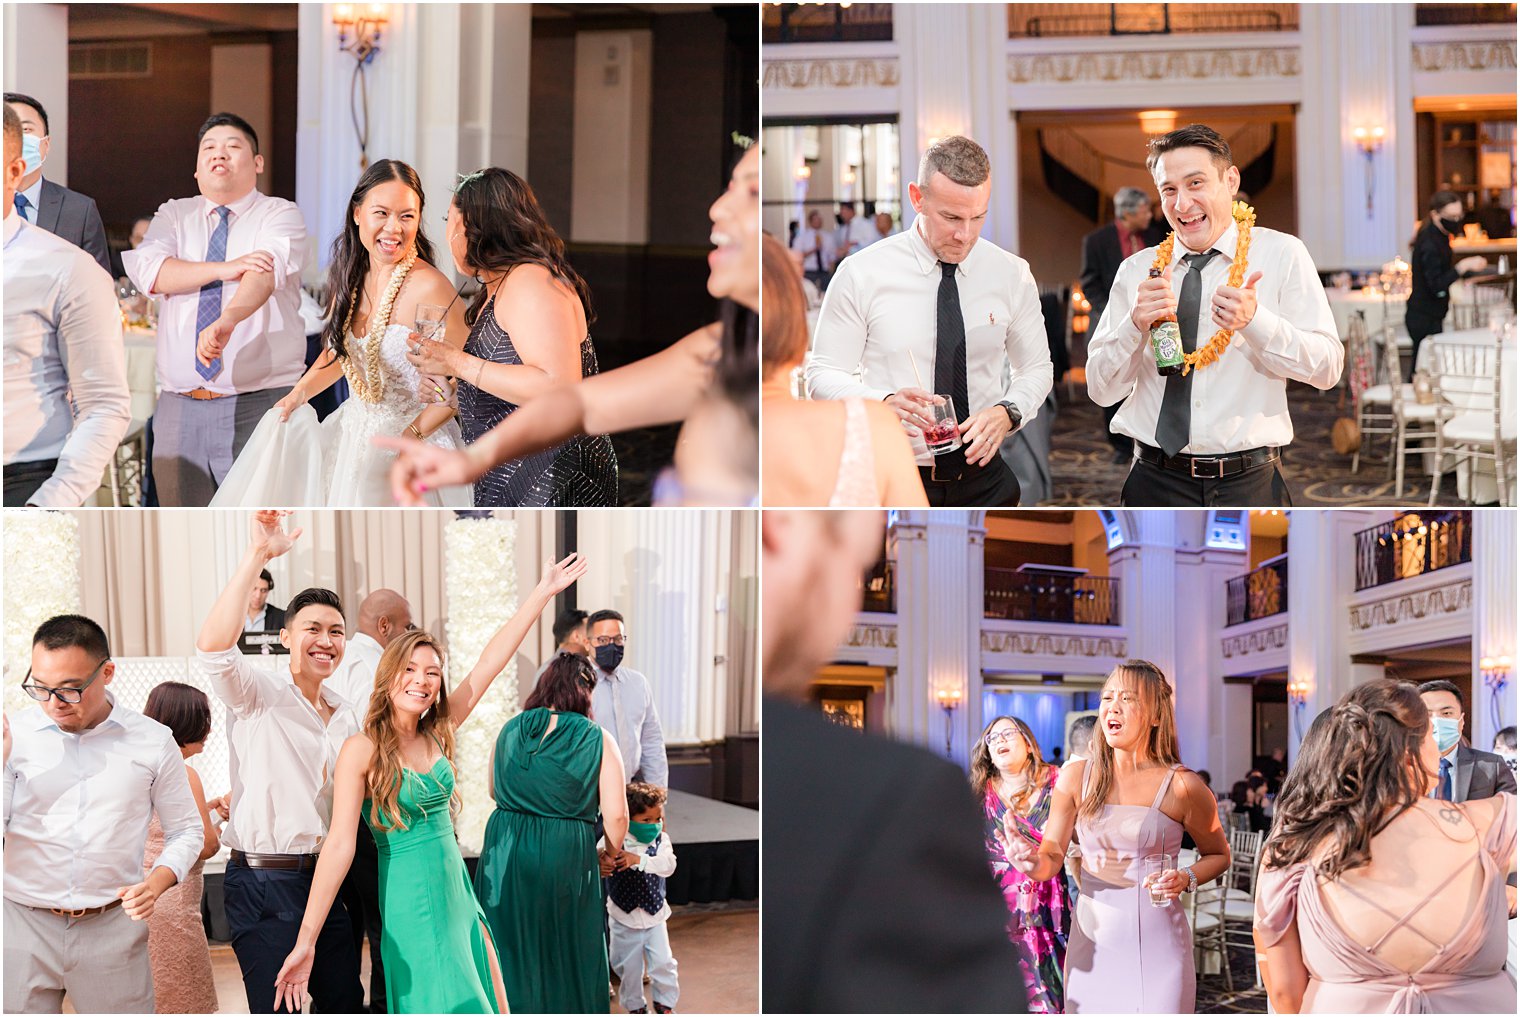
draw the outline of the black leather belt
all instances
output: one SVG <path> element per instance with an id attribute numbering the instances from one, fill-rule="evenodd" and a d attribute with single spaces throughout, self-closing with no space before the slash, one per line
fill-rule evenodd
<path id="1" fill-rule="evenodd" d="M 234 849 L 231 852 L 231 860 L 246 867 L 256 869 L 281 869 L 301 871 L 314 871 L 319 857 L 315 854 L 271 854 L 247 853 Z"/>
<path id="2" fill-rule="evenodd" d="M 1276 461 L 1280 458 L 1280 447 L 1268 446 L 1216 456 L 1195 456 L 1181 454 L 1168 458 L 1162 450 L 1136 441 L 1136 458 L 1168 471 L 1177 473 L 1196 479 L 1224 479 Z"/>
<path id="3" fill-rule="evenodd" d="M 935 457 L 930 467 L 918 466 L 921 480 L 924 485 L 955 483 L 979 475 L 990 463 L 983 465 L 974 465 L 966 460 L 964 446 Z"/>

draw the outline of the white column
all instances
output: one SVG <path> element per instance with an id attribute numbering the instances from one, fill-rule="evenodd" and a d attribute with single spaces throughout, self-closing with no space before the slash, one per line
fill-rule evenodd
<path id="1" fill-rule="evenodd" d="M 645 30 L 581 32 L 576 36 L 574 122 L 572 181 L 572 238 L 577 242 L 643 244 L 648 240 L 648 177 L 650 166 L 650 119 L 652 32 Z"/>
<path id="2" fill-rule="evenodd" d="M 726 655 L 728 638 L 728 592 L 732 562 L 732 514 L 724 512 L 627 512 L 602 510 L 577 513 L 578 548 L 592 563 L 590 572 L 577 586 L 577 603 L 588 612 L 607 607 L 623 613 L 628 633 L 627 664 L 650 679 L 667 744 L 691 744 L 721 740 L 725 733 L 727 672 L 717 659 Z"/>
<path id="3" fill-rule="evenodd" d="M 1512 668 L 1507 686 L 1496 697 L 1486 686 L 1479 664 L 1483 657 L 1509 656 L 1513 662 L 1517 657 L 1516 628 L 1516 514 L 1511 510 L 1474 510 L 1473 515 L 1473 565 L 1472 701 L 1470 709 L 1472 743 L 1475 748 L 1488 751 L 1498 730 L 1516 723 L 1516 678 Z"/>
<path id="4" fill-rule="evenodd" d="M 487 166 L 499 166 L 527 176 L 528 128 L 532 35 L 532 6 L 528 4 L 465 4 L 461 6 L 460 64 L 461 130 L 459 160 L 463 172 Z"/>
<path id="5" fill-rule="evenodd" d="M 68 121 L 69 107 L 68 68 L 68 5 L 49 3 L 6 3 L 3 9 L 3 76 L 4 90 L 30 95 L 46 107 L 49 120 L 50 150 L 44 176 L 56 183 L 68 185 Z"/>
<path id="6" fill-rule="evenodd" d="M 1182 761 L 1192 769 L 1208 769 L 1219 776 L 1236 771 L 1225 769 L 1224 746 L 1219 723 L 1226 715 L 1226 691 L 1221 676 L 1212 670 L 1213 649 L 1225 627 L 1227 617 L 1226 580 L 1247 570 L 1247 555 L 1242 551 L 1209 548 L 1183 550 L 1176 553 L 1176 586 L 1174 594 L 1176 721 Z"/>
<path id="7" fill-rule="evenodd" d="M 1130 658 L 1148 659 L 1176 682 L 1176 610 L 1170 594 L 1157 595 L 1155 591 L 1174 591 L 1177 583 L 1176 542 L 1176 513 L 1148 511 L 1131 513 L 1132 539 L 1109 553 L 1110 574 L 1119 580 L 1121 620 L 1128 634 Z"/>

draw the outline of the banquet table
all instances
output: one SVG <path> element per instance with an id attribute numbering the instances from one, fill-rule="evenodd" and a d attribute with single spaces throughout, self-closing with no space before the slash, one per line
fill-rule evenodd
<path id="1" fill-rule="evenodd" d="M 1404 324 L 1406 300 L 1403 296 L 1390 295 L 1385 299 L 1381 291 L 1367 288 L 1350 290 L 1327 288 L 1326 294 L 1336 324 L 1337 332 L 1343 342 L 1349 337 L 1351 320 L 1357 311 L 1364 311 L 1368 337 L 1375 337 L 1386 321 L 1393 326 L 1396 335 L 1402 338 L 1401 346 L 1408 344 L 1407 331 Z"/>

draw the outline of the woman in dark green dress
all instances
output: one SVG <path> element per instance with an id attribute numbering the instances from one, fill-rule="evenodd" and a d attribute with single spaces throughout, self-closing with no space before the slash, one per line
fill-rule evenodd
<path id="1" fill-rule="evenodd" d="M 613 737 L 588 719 L 595 674 L 585 658 L 561 653 L 539 679 L 521 714 L 505 724 L 497 740 L 491 766 L 495 809 L 487 825 L 475 883 L 499 957 L 512 1013 L 608 1012 L 608 960 L 603 933 L 604 907 L 595 844 L 597 815 L 602 814 L 608 843 L 622 843 L 628 823 L 623 766 Z"/>

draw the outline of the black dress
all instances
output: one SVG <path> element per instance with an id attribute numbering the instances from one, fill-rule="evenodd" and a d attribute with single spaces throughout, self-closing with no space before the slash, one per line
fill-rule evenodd
<path id="1" fill-rule="evenodd" d="M 536 507 L 613 506 L 617 504 L 617 462 L 610 435 L 580 436 L 547 450 L 496 466 L 474 483 L 474 505 L 486 507 Z M 461 380 L 458 392 L 460 426 L 465 443 L 473 444 L 519 407 Z M 494 318 L 494 295 L 482 308 L 465 346 L 466 353 L 494 363 L 519 365 L 523 363 L 510 338 Z M 596 354 L 589 334 L 581 344 L 582 378 L 598 373 Z"/>

